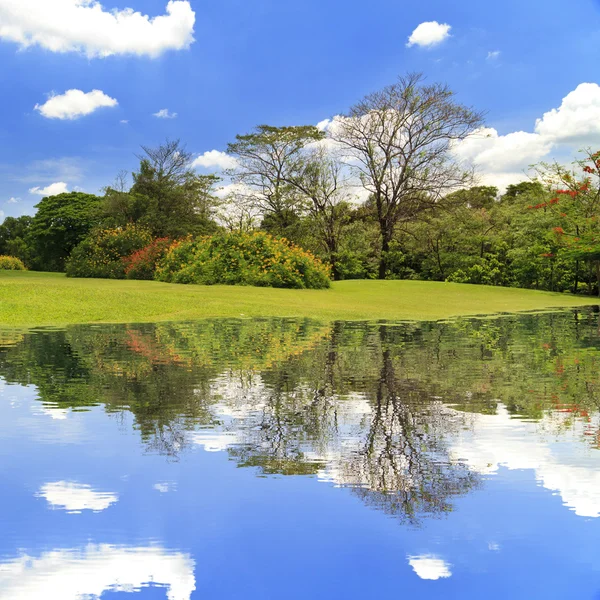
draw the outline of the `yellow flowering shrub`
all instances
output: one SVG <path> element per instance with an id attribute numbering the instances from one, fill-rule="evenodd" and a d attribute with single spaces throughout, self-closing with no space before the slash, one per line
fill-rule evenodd
<path id="1" fill-rule="evenodd" d="M 154 277 L 161 281 L 176 283 L 247 285 L 288 288 L 326 288 L 330 286 L 330 275 L 329 268 L 310 253 L 284 239 L 276 238 L 262 232 L 252 233 L 228 233 L 185 240 L 174 244 L 158 264 Z"/>

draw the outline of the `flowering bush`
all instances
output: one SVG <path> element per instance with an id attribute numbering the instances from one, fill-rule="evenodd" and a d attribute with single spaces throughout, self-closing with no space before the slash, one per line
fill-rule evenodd
<path id="1" fill-rule="evenodd" d="M 155 278 L 161 281 L 180 283 L 246 285 L 292 288 L 325 288 L 330 286 L 329 268 L 311 254 L 283 239 L 278 239 L 260 231 L 253 233 L 229 233 L 186 240 L 173 245 L 157 266 Z"/>
<path id="2" fill-rule="evenodd" d="M 148 245 L 152 240 L 152 236 L 148 230 L 133 225 L 129 225 L 123 228 L 107 229 L 96 229 L 74 249 L 66 264 L 66 272 L 69 277 L 87 277 L 125 279 L 125 264 L 123 258 Z"/>
<path id="3" fill-rule="evenodd" d="M 160 238 L 155 240 L 147 246 L 122 259 L 123 261 L 126 278 L 130 279 L 153 280 L 155 270 L 160 258 L 161 260 L 174 242 L 168 238 Z"/>
<path id="4" fill-rule="evenodd" d="M 24 263 L 18 258 L 10 256 L 6 256 L 0 255 L 0 270 L 26 270 Z"/>

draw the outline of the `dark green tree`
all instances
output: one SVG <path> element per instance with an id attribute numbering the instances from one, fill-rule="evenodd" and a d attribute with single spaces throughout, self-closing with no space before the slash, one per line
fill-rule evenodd
<path id="1" fill-rule="evenodd" d="M 32 268 L 39 270 L 52 271 L 64 271 L 65 262 L 74 247 L 78 245 L 87 235 L 91 229 L 99 224 L 101 220 L 102 199 L 94 195 L 80 192 L 70 192 L 44 198 L 36 205 L 37 211 L 33 219 L 27 235 L 27 241 L 33 252 L 31 263 Z"/>

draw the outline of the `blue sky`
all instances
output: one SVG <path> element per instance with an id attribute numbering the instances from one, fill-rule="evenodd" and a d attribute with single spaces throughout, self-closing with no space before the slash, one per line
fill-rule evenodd
<path id="1" fill-rule="evenodd" d="M 95 193 L 111 182 L 120 169 L 134 170 L 140 144 L 156 145 L 168 137 L 182 139 L 193 153 L 225 149 L 227 142 L 261 122 L 277 125 L 315 123 L 343 112 L 365 94 L 394 81 L 397 75 L 420 70 L 432 81 L 448 82 L 462 102 L 487 112 L 488 139 L 462 148 L 463 156 L 481 165 L 485 181 L 505 183 L 523 175 L 524 167 L 541 159 L 570 156 L 578 147 L 600 144 L 600 73 L 597 57 L 600 40 L 600 2 L 596 0 L 541 0 L 489 2 L 427 0 L 417 3 L 398 0 L 340 1 L 222 0 L 218 2 L 150 0 L 106 0 L 99 4 L 91 0 L 0 0 L 0 81 L 2 85 L 0 133 L 0 210 L 5 215 L 30 214 L 41 195 L 29 191 L 60 183 Z M 62 95 L 68 90 L 80 90 L 84 95 L 97 89 L 114 104 L 75 118 L 58 118 L 41 110 L 51 94 Z M 450 26 L 448 37 L 430 46 L 406 43 L 419 24 L 433 21 Z M 142 14 L 120 13 L 121 25 L 117 25 L 113 12 L 128 9 Z M 153 116 L 164 108 L 176 118 Z M 536 118 L 545 122 L 536 132 Z M 558 113 L 544 118 L 554 108 Z"/>

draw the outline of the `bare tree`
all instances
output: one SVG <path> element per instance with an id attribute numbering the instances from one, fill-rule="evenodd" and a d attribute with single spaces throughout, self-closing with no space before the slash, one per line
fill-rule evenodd
<path id="1" fill-rule="evenodd" d="M 383 90 L 370 94 L 350 109 L 349 114 L 334 121 L 331 135 L 345 150 L 350 168 L 359 177 L 362 184 L 372 195 L 381 236 L 381 256 L 378 277 L 385 278 L 387 270 L 387 256 L 396 226 L 399 222 L 415 220 L 420 214 L 436 205 L 441 198 L 449 192 L 468 185 L 472 181 L 473 173 L 462 168 L 452 156 L 452 144 L 464 139 L 483 124 L 483 115 L 455 102 L 453 93 L 447 86 L 439 84 L 425 84 L 422 74 L 409 74 Z"/>
<path id="2" fill-rule="evenodd" d="M 245 189 L 246 202 L 259 210 L 264 215 L 271 215 L 285 227 L 288 214 L 297 208 L 300 198 L 295 187 L 290 184 L 288 175 L 298 160 L 303 149 L 307 144 L 323 138 L 324 134 L 315 127 L 309 126 L 274 127 L 260 124 L 251 134 L 237 136 L 236 141 L 228 145 L 228 153 L 236 159 L 238 166 L 229 173 L 233 182 Z"/>
<path id="3" fill-rule="evenodd" d="M 304 151 L 301 160 L 296 162 L 296 168 L 286 176 L 289 183 L 303 195 L 308 200 L 307 209 L 317 229 L 316 233 L 331 265 L 334 279 L 339 279 L 339 274 L 337 266 L 337 259 L 343 227 L 347 220 L 348 204 L 350 197 L 349 188 L 344 166 L 337 155 L 326 146 L 317 144 Z"/>

